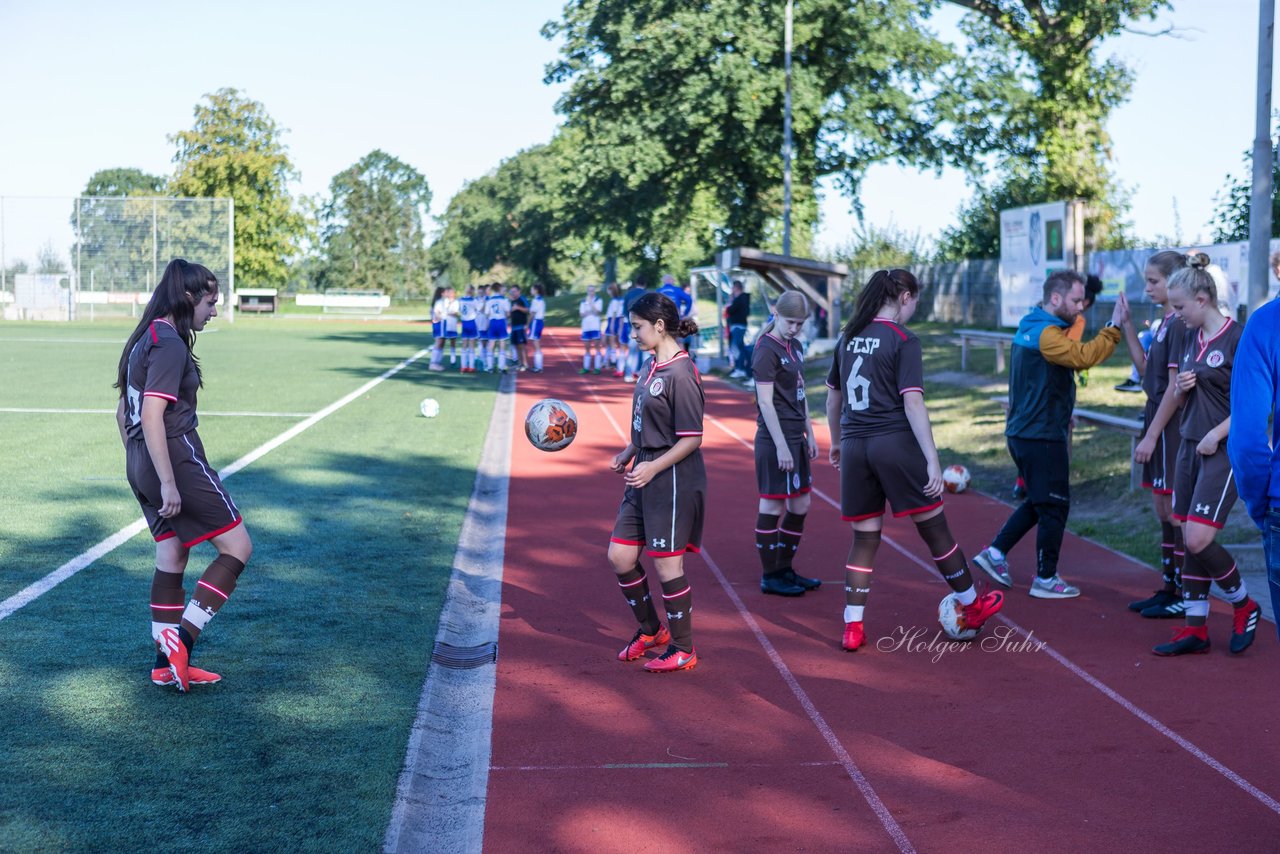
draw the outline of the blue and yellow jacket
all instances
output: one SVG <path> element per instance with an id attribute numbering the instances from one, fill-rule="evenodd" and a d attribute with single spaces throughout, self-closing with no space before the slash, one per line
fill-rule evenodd
<path id="1" fill-rule="evenodd" d="M 1010 437 L 1044 440 L 1066 441 L 1075 399 L 1075 380 L 1073 372 L 1090 368 L 1106 360 L 1114 351 L 1121 338 L 1120 329 L 1113 327 L 1104 328 L 1092 341 L 1082 343 L 1071 340 L 1066 333 L 1071 325 L 1038 305 L 1023 318 L 1015 335 L 1012 349 L 1009 384 L 1009 408 L 1005 434 Z"/>

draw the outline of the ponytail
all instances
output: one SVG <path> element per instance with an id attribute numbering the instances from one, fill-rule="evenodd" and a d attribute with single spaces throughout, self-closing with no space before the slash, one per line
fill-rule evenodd
<path id="1" fill-rule="evenodd" d="M 860 292 L 853 315 L 842 330 L 841 337 L 845 341 L 860 334 L 872 321 L 884 305 L 891 301 L 895 301 L 905 292 L 915 296 L 919 294 L 919 282 L 910 271 L 899 268 L 890 271 L 882 269 L 874 273 Z"/>
<path id="2" fill-rule="evenodd" d="M 195 304 L 209 294 L 217 292 L 219 286 L 216 277 L 206 267 L 180 259 L 172 259 L 166 267 L 137 325 L 127 340 L 119 362 L 117 380 L 114 385 L 123 399 L 127 393 L 129 358 L 134 347 L 155 320 L 168 317 L 190 352 L 201 388 L 202 378 L 200 366 L 193 352 L 196 334 L 193 328 Z"/>

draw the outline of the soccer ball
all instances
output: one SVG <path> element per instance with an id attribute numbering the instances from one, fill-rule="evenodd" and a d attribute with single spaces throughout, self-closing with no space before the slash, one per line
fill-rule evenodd
<path id="1" fill-rule="evenodd" d="M 534 404 L 525 418 L 525 432 L 530 442 L 538 449 L 549 452 L 559 451 L 571 444 L 577 433 L 578 421 L 575 413 L 567 403 L 556 399 L 543 399 Z"/>
<path id="2" fill-rule="evenodd" d="M 422 401 L 420 405 L 420 412 L 425 417 L 431 418 L 439 415 L 440 407 L 437 400 L 431 398 L 427 398 Z"/>
<path id="3" fill-rule="evenodd" d="M 953 641 L 970 641 L 980 633 L 980 629 L 961 629 L 958 619 L 959 604 L 956 593 L 952 592 L 943 598 L 939 605 L 939 623 L 944 634 Z"/>
<path id="4" fill-rule="evenodd" d="M 945 489 L 951 493 L 959 493 L 966 490 L 970 482 L 971 478 L 969 471 L 964 466 L 956 464 L 950 466 L 945 469 L 942 476 Z"/>

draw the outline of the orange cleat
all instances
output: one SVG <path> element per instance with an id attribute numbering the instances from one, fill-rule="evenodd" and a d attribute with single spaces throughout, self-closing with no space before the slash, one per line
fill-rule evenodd
<path id="1" fill-rule="evenodd" d="M 188 665 L 189 685 L 200 685 L 213 684 L 221 681 L 222 677 L 218 674 Z M 176 680 L 168 667 L 154 668 L 151 672 L 151 681 L 158 686 L 172 686 L 177 684 Z"/>
<path id="2" fill-rule="evenodd" d="M 670 633 L 666 626 L 661 625 L 654 635 L 643 634 L 643 629 L 638 629 L 630 642 L 617 656 L 619 661 L 626 662 L 634 661 L 642 657 L 646 651 L 656 646 L 669 643 L 670 639 Z"/>
<path id="3" fill-rule="evenodd" d="M 685 652 L 669 646 L 666 652 L 645 664 L 645 671 L 653 673 L 669 673 L 684 670 L 692 670 L 698 663 L 695 651 Z"/>
<path id="4" fill-rule="evenodd" d="M 180 692 L 186 692 L 189 687 L 189 654 L 179 635 L 177 628 L 167 628 L 161 631 L 158 643 L 160 651 L 169 661 L 169 669 L 173 678 L 173 682 Z"/>

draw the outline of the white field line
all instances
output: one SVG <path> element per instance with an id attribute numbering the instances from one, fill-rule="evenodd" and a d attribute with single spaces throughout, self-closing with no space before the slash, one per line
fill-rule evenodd
<path id="1" fill-rule="evenodd" d="M 704 547 L 700 554 L 716 577 L 718 582 L 771 661 L 818 731 L 878 819 L 903 854 L 916 851 L 910 841 L 819 711 L 723 573 Z M 588 386 L 597 403 L 606 413 L 622 441 L 629 441 L 595 392 L 593 385 L 589 380 Z M 712 416 L 703 415 L 731 435 L 742 440 Z"/>
<path id="2" fill-rule="evenodd" d="M 0 413 L 19 414 L 78 414 L 111 415 L 115 413 L 115 409 L 43 408 L 0 407 Z M 269 417 L 292 418 L 305 418 L 315 414 L 310 412 L 264 412 L 242 411 L 201 411 L 197 414 L 201 417 Z"/>
<path id="3" fill-rule="evenodd" d="M 89 549 L 0 603 L 0 620 L 5 619 L 124 543 L 140 532 L 147 529 L 145 519 L 139 519 Z M 225 479 L 292 439 L 324 418 L 340 409 L 427 354 L 429 350 L 424 348 L 392 368 L 260 446 L 218 472 L 219 477 Z"/>
<path id="4" fill-rule="evenodd" d="M 1280 803 L 1182 736 L 1102 682 L 1040 639 L 1035 640 L 1048 655 L 1072 673 L 1199 760 L 1220 774 L 1276 814 L 1280 816 Z M 882 539 L 892 547 L 935 579 L 941 580 L 933 566 L 910 552 L 892 538 L 882 534 Z M 996 618 L 1027 639 L 1031 639 L 1031 634 L 1003 614 L 997 614 Z M 719 428 L 748 447 L 753 447 L 745 439 L 719 420 L 708 416 Z M 815 487 L 812 492 L 838 511 L 840 503 Z"/>

